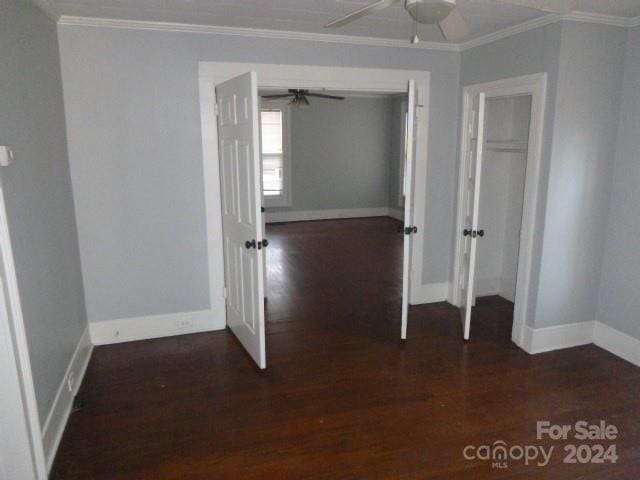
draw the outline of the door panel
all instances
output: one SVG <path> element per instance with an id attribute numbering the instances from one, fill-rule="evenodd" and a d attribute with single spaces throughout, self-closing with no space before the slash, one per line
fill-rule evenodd
<path id="1" fill-rule="evenodd" d="M 485 110 L 485 93 L 480 93 L 472 98 L 472 105 L 469 148 L 466 155 L 466 174 L 465 203 L 466 207 L 463 225 L 464 232 L 458 233 L 464 235 L 463 252 L 460 275 L 461 283 L 461 316 L 463 331 L 463 338 L 468 341 L 470 334 L 471 316 L 474 299 L 475 274 L 477 243 L 478 217 L 484 138 Z"/>
<path id="2" fill-rule="evenodd" d="M 413 227 L 413 203 L 415 160 L 417 121 L 417 92 L 414 80 L 410 80 L 408 87 L 407 118 L 406 135 L 405 162 L 405 192 L 404 215 L 404 227 Z M 411 256 L 413 233 L 404 234 L 403 267 L 401 338 L 406 340 L 407 332 L 408 315 L 409 305 Z"/>
<path id="3" fill-rule="evenodd" d="M 260 160 L 259 115 L 256 73 L 250 72 L 216 86 L 216 95 L 218 106 L 218 130 L 221 171 L 221 182 L 225 275 L 227 294 L 227 324 L 260 368 L 266 368 L 265 324 L 263 299 L 264 295 L 263 226 L 261 208 L 262 189 Z"/>

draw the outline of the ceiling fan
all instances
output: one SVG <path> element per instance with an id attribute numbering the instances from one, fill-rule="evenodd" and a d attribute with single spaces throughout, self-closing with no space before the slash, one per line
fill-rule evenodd
<path id="1" fill-rule="evenodd" d="M 310 90 L 300 89 L 288 89 L 289 93 L 283 94 L 261 95 L 261 98 L 266 99 L 276 99 L 280 98 L 293 97 L 289 104 L 289 105 L 297 107 L 304 108 L 311 106 L 307 97 L 313 97 L 330 99 L 335 100 L 344 100 L 346 97 L 325 94 L 308 92 Z"/>
<path id="2" fill-rule="evenodd" d="M 464 39 L 469 33 L 469 28 L 467 24 L 456 5 L 456 0 L 404 0 L 404 7 L 415 22 L 425 24 L 438 24 L 443 35 L 447 40 L 455 42 Z M 568 13 L 575 9 L 577 0 L 496 0 L 502 3 L 510 4 L 553 13 L 561 14 Z M 379 0 L 347 15 L 332 21 L 325 25 L 325 28 L 341 27 L 373 12 L 384 9 L 402 1 L 400 0 Z M 411 43 L 418 43 L 417 33 L 415 31 Z"/>

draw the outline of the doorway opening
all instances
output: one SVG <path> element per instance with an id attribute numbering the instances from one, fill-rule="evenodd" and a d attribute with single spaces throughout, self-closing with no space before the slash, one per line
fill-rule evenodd
<path id="1" fill-rule="evenodd" d="M 323 330 L 391 338 L 401 319 L 404 202 L 406 193 L 407 94 L 323 90 L 318 94 L 335 98 L 308 96 L 309 104 L 301 107 L 287 93 L 290 89 L 263 89 L 259 91 L 261 101 L 261 135 L 264 220 L 268 246 L 265 250 L 265 318 L 267 331 L 299 338 L 296 343 L 312 346 Z"/>
<path id="2" fill-rule="evenodd" d="M 534 248 L 541 148 L 543 127 L 546 74 L 539 74 L 466 87 L 464 91 L 463 124 L 454 274 L 453 303 L 461 308 L 462 332 L 464 340 L 470 340 L 472 319 L 476 333 L 482 333 L 482 328 L 499 328 L 517 344 L 523 348 L 526 325 Z"/>
<path id="3" fill-rule="evenodd" d="M 491 98 L 486 100 L 484 154 L 481 171 L 478 222 L 483 236 L 478 240 L 475 284 L 473 290 L 473 304 L 476 309 L 474 323 L 477 333 L 485 329 L 497 329 L 506 333 L 506 338 L 510 338 L 512 326 L 517 276 L 525 177 L 527 158 L 531 103 L 531 95 Z"/>
<path id="4" fill-rule="evenodd" d="M 265 235 L 261 209 L 263 201 L 261 169 L 258 89 L 285 88 L 295 85 L 298 89 L 397 93 L 407 93 L 407 138 L 407 158 L 403 231 L 401 337 L 406 339 L 409 295 L 413 279 L 421 281 L 424 207 L 426 171 L 429 86 L 429 72 L 396 70 L 257 64 L 200 62 L 201 117 L 203 132 L 203 149 L 211 303 L 220 306 L 226 317 L 227 325 L 260 368 L 266 368 L 266 349 L 264 309 L 264 255 L 269 243 Z M 220 305 L 218 291 L 223 291 L 224 304 Z M 413 182 L 417 176 L 421 182 Z"/>

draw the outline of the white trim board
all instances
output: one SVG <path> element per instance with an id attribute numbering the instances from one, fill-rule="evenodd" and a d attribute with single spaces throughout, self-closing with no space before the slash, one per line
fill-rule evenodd
<path id="1" fill-rule="evenodd" d="M 396 39 L 347 35 L 278 30 L 234 27 L 192 24 L 172 22 L 160 22 L 88 17 L 62 15 L 58 21 L 58 25 L 69 26 L 83 26 L 109 28 L 164 31 L 203 34 L 226 35 L 260 38 L 295 40 L 356 45 L 415 49 L 422 50 L 434 50 L 458 52 L 460 47 L 456 44 L 441 42 L 430 42 L 426 41 L 413 44 L 408 39 Z"/>
<path id="2" fill-rule="evenodd" d="M 413 290 L 410 299 L 410 304 L 415 305 L 439 302 L 448 301 L 450 285 L 449 281 L 448 282 L 432 283 L 419 285 L 419 287 Z"/>
<path id="3" fill-rule="evenodd" d="M 593 331 L 593 343 L 597 346 L 604 349 L 625 360 L 635 365 L 640 367 L 640 340 L 598 321 L 595 323 Z"/>
<path id="4" fill-rule="evenodd" d="M 535 329 L 525 325 L 523 341 L 521 347 L 528 353 L 533 354 L 584 345 L 592 343 L 594 323 L 596 323 L 592 321 L 556 326 Z"/>
<path id="5" fill-rule="evenodd" d="M 93 346 L 91 342 L 88 325 L 77 345 L 61 383 L 58 389 L 42 430 L 43 444 L 46 459 L 47 471 L 50 471 L 52 464 L 71 412 L 74 397 L 77 395 L 93 351 Z"/>
<path id="6" fill-rule="evenodd" d="M 628 28 L 636 26 L 640 23 L 640 16 L 631 18 L 584 12 L 573 12 L 565 15 L 555 14 L 550 14 L 539 17 L 481 36 L 459 43 L 460 51 L 465 51 L 478 46 L 489 44 L 502 39 L 537 28 L 561 21 L 571 21 L 583 23 L 590 23 L 607 25 Z"/>
<path id="7" fill-rule="evenodd" d="M 409 40 L 332 34 L 232 27 L 191 24 L 185 23 L 144 21 L 64 15 L 59 16 L 49 8 L 47 0 L 35 0 L 39 5 L 53 20 L 57 20 L 60 26 L 79 26 L 107 28 L 163 31 L 202 34 L 229 35 L 249 37 L 297 40 L 343 44 L 445 51 L 460 52 L 530 30 L 563 20 L 587 23 L 594 23 L 629 28 L 640 25 L 640 16 L 631 18 L 584 12 L 574 12 L 566 15 L 552 14 L 545 15 L 484 35 L 459 43 L 431 42 L 426 41 L 412 44 Z"/>
<path id="8" fill-rule="evenodd" d="M 535 329 L 526 325 L 524 341 L 522 348 L 530 354 L 534 354 L 589 344 L 593 344 L 635 365 L 640 367 L 640 340 L 598 321 L 585 322 Z"/>
<path id="9" fill-rule="evenodd" d="M 42 433 L 23 314 L 4 197 L 4 189 L 0 179 L 0 353 L 0 381 L 2 385 L 3 405 L 14 413 L 2 419 L 5 430 L 0 433 L 0 457 L 7 456 L 0 467 L 0 473 L 4 472 L 15 477 L 44 479 L 47 475 Z"/>
<path id="10" fill-rule="evenodd" d="M 387 216 L 395 218 L 393 210 L 387 207 L 365 208 L 343 209 L 329 209 L 301 211 L 284 211 L 270 212 L 268 206 L 265 214 L 267 223 L 291 222 L 319 220 L 356 218 L 377 217 Z"/>
<path id="11" fill-rule="evenodd" d="M 226 325 L 225 311 L 221 309 L 207 310 L 127 318 L 89 322 L 91 340 L 94 345 L 102 345 L 149 339 L 224 329 Z"/>

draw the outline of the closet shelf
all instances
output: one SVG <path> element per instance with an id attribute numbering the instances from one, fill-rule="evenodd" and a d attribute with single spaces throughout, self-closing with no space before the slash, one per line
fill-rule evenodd
<path id="1" fill-rule="evenodd" d="M 486 146 L 488 150 L 502 152 L 517 152 L 526 153 L 528 148 L 528 141 L 524 140 L 509 140 L 505 141 L 497 140 L 486 140 Z"/>

